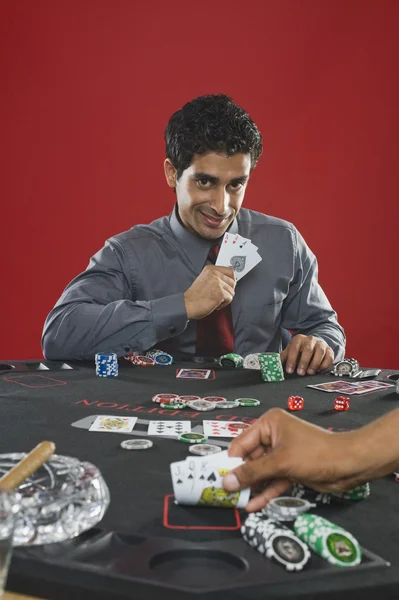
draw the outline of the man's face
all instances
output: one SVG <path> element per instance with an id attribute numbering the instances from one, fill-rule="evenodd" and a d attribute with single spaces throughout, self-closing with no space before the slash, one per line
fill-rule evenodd
<path id="1" fill-rule="evenodd" d="M 251 164 L 250 155 L 240 153 L 229 157 L 213 152 L 203 155 L 195 155 L 189 168 L 184 171 L 179 181 L 173 179 L 175 171 L 169 160 L 165 160 L 165 171 L 168 184 L 176 187 L 176 191 L 179 215 L 182 222 L 186 229 L 206 239 L 213 240 L 217 239 L 223 235 L 239 212 L 244 198 L 246 186 L 249 177 Z"/>

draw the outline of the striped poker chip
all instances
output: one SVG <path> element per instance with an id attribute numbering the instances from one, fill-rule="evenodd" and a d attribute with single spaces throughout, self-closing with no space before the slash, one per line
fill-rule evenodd
<path id="1" fill-rule="evenodd" d="M 190 395 L 181 395 L 177 398 L 179 398 L 179 400 L 188 404 L 191 402 L 201 400 L 201 398 L 200 396 Z"/>
<path id="2" fill-rule="evenodd" d="M 163 409 L 173 410 L 177 410 L 186 408 L 187 404 L 183 402 L 175 401 L 167 403 L 162 402 L 160 405 Z"/>
<path id="3" fill-rule="evenodd" d="M 154 366 L 155 362 L 153 358 L 146 356 L 140 355 L 138 355 L 134 357 L 134 364 L 141 366 L 147 367 L 148 366 Z"/>
<path id="4" fill-rule="evenodd" d="M 295 520 L 294 527 L 295 532 L 302 541 L 308 544 L 315 553 L 324 558 L 331 564 L 342 567 L 351 567 L 360 564 L 362 557 L 362 553 L 360 545 L 354 536 L 339 526 L 323 518 L 306 512 Z"/>
<path id="5" fill-rule="evenodd" d="M 240 406 L 244 406 L 251 407 L 260 405 L 260 401 L 258 399 L 250 398 L 237 398 L 235 401 L 239 403 Z"/>
<path id="6" fill-rule="evenodd" d="M 241 368 L 243 365 L 243 357 L 235 353 L 230 353 L 225 355 L 224 355 L 219 358 L 219 364 L 223 367 L 228 367 Z"/>
<path id="7" fill-rule="evenodd" d="M 333 498 L 331 494 L 319 492 L 305 486 L 301 482 L 297 482 L 293 484 L 291 491 L 291 497 L 301 498 L 317 505 L 326 505 L 331 504 Z"/>
<path id="8" fill-rule="evenodd" d="M 116 353 L 97 353 L 95 356 L 96 376 L 108 378 L 113 377 L 118 377 L 118 359 Z"/>
<path id="9" fill-rule="evenodd" d="M 191 409 L 198 411 L 210 411 L 215 409 L 217 405 L 216 403 L 212 402 L 202 399 L 198 400 L 197 400 L 189 402 L 188 405 Z"/>
<path id="10" fill-rule="evenodd" d="M 195 455 L 204 456 L 217 453 L 222 451 L 222 447 L 212 444 L 203 444 L 197 445 L 190 445 L 189 447 L 189 451 Z"/>
<path id="11" fill-rule="evenodd" d="M 204 397 L 201 399 L 214 403 L 226 402 L 227 400 L 226 398 L 219 396 L 209 396 L 208 397 Z"/>
<path id="12" fill-rule="evenodd" d="M 130 450 L 143 450 L 151 448 L 153 446 L 153 442 L 151 440 L 145 439 L 128 439 L 130 440 L 125 440 L 121 442 L 121 446 L 123 449 Z"/>
<path id="13" fill-rule="evenodd" d="M 259 370 L 261 369 L 259 361 L 259 353 L 254 353 L 256 354 L 250 354 L 245 357 L 243 361 L 243 365 L 244 369 L 248 369 Z"/>
<path id="14" fill-rule="evenodd" d="M 161 393 L 157 394 L 152 397 L 152 401 L 158 403 L 169 403 L 172 401 L 179 401 L 180 399 L 179 395 L 175 394 L 167 393 Z"/>
<path id="15" fill-rule="evenodd" d="M 262 513 L 252 513 L 246 520 L 241 528 L 241 532 L 244 540 L 259 552 L 268 558 L 273 560 L 285 567 L 286 571 L 298 571 L 302 570 L 310 559 L 310 552 L 306 544 L 297 537 L 294 532 L 284 525 L 268 517 Z"/>
<path id="16" fill-rule="evenodd" d="M 170 354 L 163 352 L 158 352 L 153 359 L 157 365 L 166 366 L 171 365 L 173 362 L 173 358 Z"/>
<path id="17" fill-rule="evenodd" d="M 271 518 L 280 521 L 293 521 L 300 515 L 317 506 L 305 499 L 288 496 L 281 496 L 270 500 L 266 507 L 261 511 L 267 514 Z"/>
<path id="18" fill-rule="evenodd" d="M 239 407 L 239 403 L 236 401 L 230 401 L 224 400 L 226 401 L 221 401 L 216 404 L 218 405 L 216 405 L 218 409 L 228 409 L 235 408 Z"/>

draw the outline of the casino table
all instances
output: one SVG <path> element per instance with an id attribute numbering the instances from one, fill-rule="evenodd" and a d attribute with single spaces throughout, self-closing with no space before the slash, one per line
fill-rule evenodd
<path id="1" fill-rule="evenodd" d="M 149 450 L 129 451 L 121 447 L 121 440 L 145 437 L 149 420 L 189 419 L 194 427 L 201 425 L 203 419 L 253 422 L 266 410 L 275 406 L 286 409 L 288 395 L 301 395 L 305 401 L 304 409 L 297 414 L 303 419 L 336 431 L 358 428 L 398 406 L 399 397 L 393 387 L 363 396 L 351 396 L 350 410 L 340 413 L 333 409 L 335 394 L 308 388 L 306 384 L 333 381 L 332 375 L 320 374 L 311 377 L 287 376 L 284 382 L 266 383 L 261 380 L 259 371 L 221 367 L 215 363 L 179 361 L 170 366 L 140 367 L 120 359 L 118 378 L 96 377 L 94 364 L 84 362 L 4 361 L 0 364 L 0 453 L 27 452 L 45 438 L 56 442 L 57 453 L 93 463 L 99 468 L 110 490 L 111 502 L 103 519 L 96 527 L 71 540 L 49 545 L 15 548 L 7 585 L 10 591 L 52 599 L 118 600 L 122 599 L 149 600 L 161 598 L 218 600 L 228 598 L 233 600 L 310 599 L 399 598 L 399 485 L 392 476 L 371 483 L 371 495 L 365 501 L 319 506 L 314 511 L 348 530 L 357 538 L 363 549 L 363 563 L 353 568 L 334 567 L 313 553 L 310 564 L 300 572 L 290 573 L 252 548 L 241 538 L 240 527 L 246 511 L 208 507 L 187 507 L 174 504 L 169 464 L 189 457 L 188 445 L 173 438 L 152 437 L 153 445 Z M 204 396 L 219 395 L 231 400 L 241 396 L 260 399 L 260 406 L 198 412 L 188 409 L 169 411 L 152 402 L 152 396 L 161 392 Z M 134 435 L 87 431 L 96 415 L 138 416 Z M 176 368 L 212 368 L 215 379 L 197 380 L 176 379 Z M 392 372 L 383 370 L 377 378 L 385 381 Z"/>

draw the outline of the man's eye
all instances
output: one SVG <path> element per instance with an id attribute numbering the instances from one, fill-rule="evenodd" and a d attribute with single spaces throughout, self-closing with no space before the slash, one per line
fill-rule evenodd
<path id="1" fill-rule="evenodd" d="M 209 183 L 210 183 L 208 179 L 201 179 L 197 181 L 199 182 L 197 183 L 201 183 L 199 184 L 204 187 Z"/>

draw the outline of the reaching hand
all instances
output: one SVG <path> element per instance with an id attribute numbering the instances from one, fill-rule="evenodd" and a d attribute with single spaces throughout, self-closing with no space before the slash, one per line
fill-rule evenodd
<path id="1" fill-rule="evenodd" d="M 328 369 L 333 363 L 334 359 L 334 355 L 333 351 L 323 339 L 312 336 L 307 336 L 300 334 L 295 334 L 285 349 L 280 353 L 280 357 L 283 364 L 286 363 L 286 373 L 293 373 L 296 367 L 299 375 L 311 374 Z"/>

